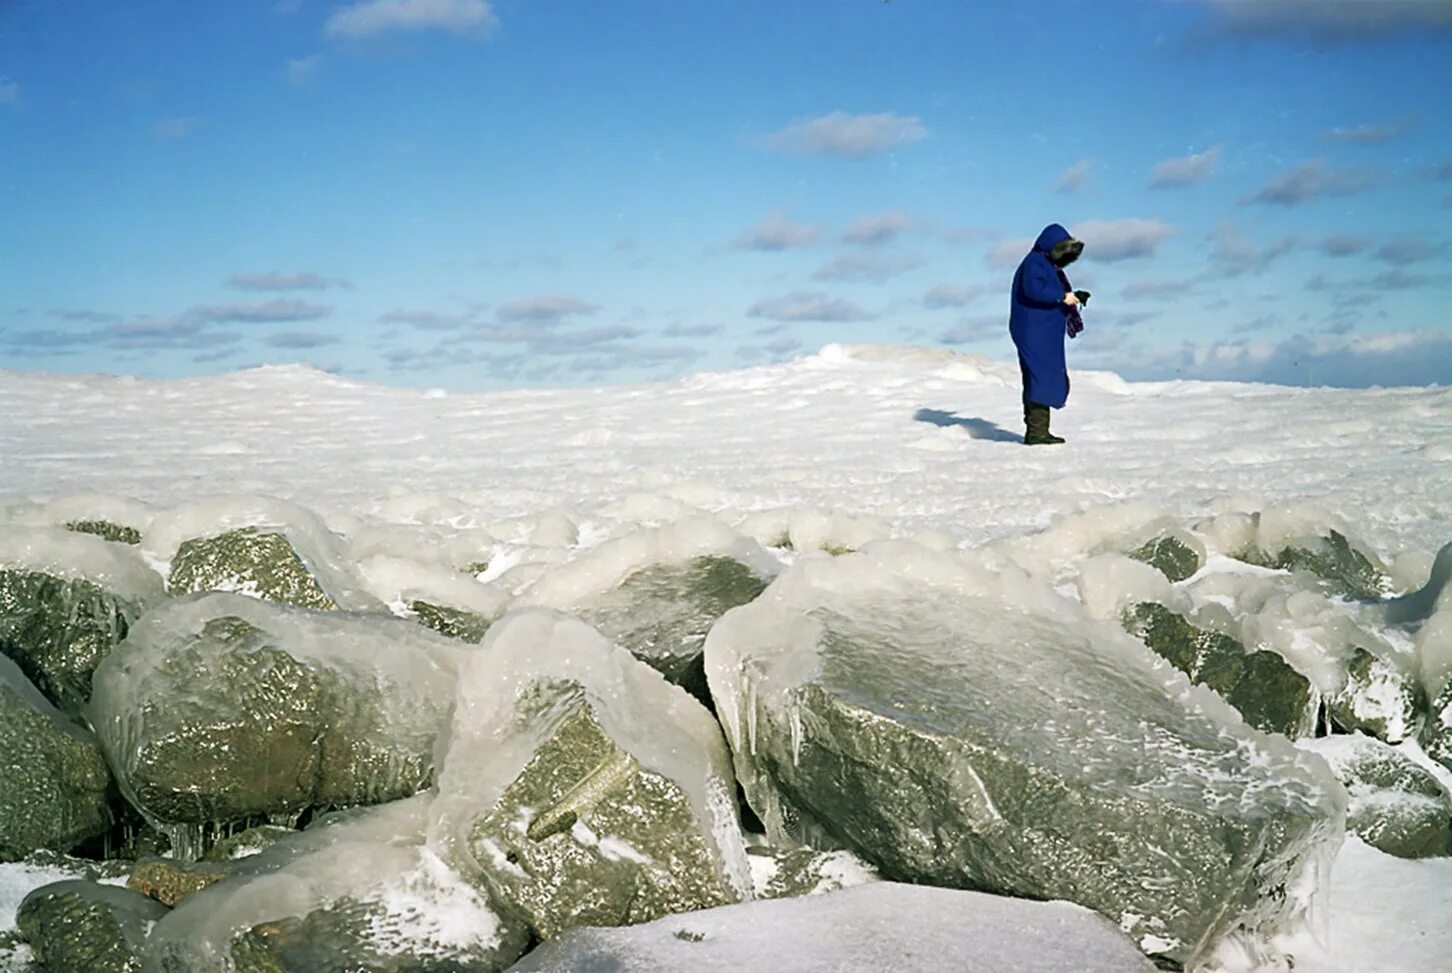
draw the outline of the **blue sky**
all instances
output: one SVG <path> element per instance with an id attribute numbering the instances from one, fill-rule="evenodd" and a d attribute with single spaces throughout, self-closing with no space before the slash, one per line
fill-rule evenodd
<path id="1" fill-rule="evenodd" d="M 813 2 L 434 0 L 168 2 L 0 0 L 0 368 L 183 377 L 293 360 L 389 384 L 469 389 L 635 382 L 791 358 L 831 341 L 935 345 L 1012 360 L 1005 310 L 1011 270 L 1045 222 L 1064 222 L 1087 246 L 1071 277 L 1095 293 L 1070 366 L 1112 368 L 1132 378 L 1204 377 L 1319 384 L 1452 384 L 1452 329 L 1442 296 L 1452 284 L 1452 117 L 1437 79 L 1452 60 L 1452 4 L 1443 0 L 1090 0 L 1032 3 L 836 0 Z"/>

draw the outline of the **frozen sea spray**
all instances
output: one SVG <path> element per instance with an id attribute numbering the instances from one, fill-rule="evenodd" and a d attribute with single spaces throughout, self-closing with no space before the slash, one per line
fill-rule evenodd
<path id="1" fill-rule="evenodd" d="M 730 760 L 718 725 L 697 701 L 576 618 L 535 607 L 511 613 L 491 628 L 479 654 L 470 659 L 461 675 L 455 714 L 439 781 L 430 843 L 482 886 L 491 888 L 544 939 L 575 925 L 615 925 L 647 921 L 666 914 L 728 903 L 750 896 L 750 876 L 737 820 Z"/>
<path id="2" fill-rule="evenodd" d="M 1350 795 L 1346 829 L 1385 853 L 1404 858 L 1440 857 L 1452 854 L 1452 798 L 1432 773 L 1394 747 L 1360 734 L 1342 734 L 1299 742 L 1300 746 L 1325 758 Z"/>
<path id="3" fill-rule="evenodd" d="M 0 529 L 0 652 L 14 660 L 50 701 L 70 713 L 78 713 L 90 697 L 92 673 L 147 607 L 165 597 L 160 579 L 131 547 L 57 527 L 11 526 Z"/>
<path id="4" fill-rule="evenodd" d="M 89 716 L 127 797 L 155 823 L 195 825 L 232 822 L 259 815 L 284 815 L 310 808 L 379 803 L 413 794 L 433 779 L 433 745 L 449 710 L 460 647 L 405 620 L 380 615 L 304 611 L 232 594 L 210 593 L 179 598 L 147 614 L 97 672 Z"/>
<path id="5" fill-rule="evenodd" d="M 893 543 L 840 559 L 800 562 L 750 605 L 726 614 L 707 639 L 707 672 L 748 798 L 775 838 L 846 844 L 892 879 L 1078 902 L 1109 916 L 1148 952 L 1189 961 L 1238 926 L 1263 933 L 1292 921 L 1304 905 L 1287 892 L 1333 853 L 1341 837 L 1345 794 L 1321 761 L 1300 753 L 1287 741 L 1253 732 L 1219 697 L 1192 685 L 1122 632 L 1084 616 L 1077 606 L 1012 571 L 990 573 L 912 545 Z"/>
<path id="6" fill-rule="evenodd" d="M 1122 933 L 1091 911 L 1063 902 L 1039 903 L 955 890 L 882 882 L 816 896 L 739 904 L 668 918 L 628 929 L 575 929 L 531 952 L 511 973 L 577 973 L 588 970 L 639 970 L 720 973 L 778 970 L 799 973 L 888 970 L 898 973 L 939 973 L 950 970 L 1008 973 L 1152 973 L 1154 968 Z"/>

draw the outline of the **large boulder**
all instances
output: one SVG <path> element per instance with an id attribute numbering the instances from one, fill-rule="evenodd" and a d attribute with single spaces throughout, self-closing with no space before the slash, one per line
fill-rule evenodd
<path id="1" fill-rule="evenodd" d="M 215 826 L 265 816 L 295 814 L 306 809 L 381 803 L 414 794 L 433 780 L 433 743 L 449 712 L 458 657 L 465 649 L 408 621 L 387 616 L 291 609 L 234 594 L 210 593 L 177 599 L 146 615 L 96 673 L 90 718 L 128 799 L 155 823 Z M 200 848 L 179 849 L 183 857 L 196 857 Z"/>
<path id="2" fill-rule="evenodd" d="M 694 518 L 607 541 L 579 559 L 548 573 L 520 597 L 519 605 L 545 605 L 575 613 L 613 641 L 709 706 L 702 654 L 707 631 L 722 614 L 757 597 L 777 570 L 775 562 L 754 543 L 714 520 Z"/>
<path id="3" fill-rule="evenodd" d="M 72 532 L 62 528 L 6 526 L 0 533 L 0 653 L 14 660 L 48 699 L 70 714 L 78 714 L 90 697 L 92 673 L 145 609 L 165 596 L 160 579 L 132 549 L 89 534 Z"/>
<path id="4" fill-rule="evenodd" d="M 1325 697 L 1328 718 L 1338 728 L 1348 733 L 1362 731 L 1393 745 L 1415 737 L 1423 721 L 1427 704 L 1424 691 L 1410 664 L 1391 652 L 1371 650 L 1357 646 L 1346 663 L 1346 678 L 1343 687 Z"/>
<path id="5" fill-rule="evenodd" d="M 128 889 L 81 880 L 70 880 L 38 888 L 24 898 L 16 918 L 21 937 L 29 944 L 39 968 L 46 973 L 139 973 L 149 930 L 167 911 L 165 906 Z"/>
<path id="6" fill-rule="evenodd" d="M 1266 732 L 1277 732 L 1292 737 L 1308 736 L 1315 731 L 1320 699 L 1307 678 L 1291 667 L 1279 654 L 1265 650 L 1250 652 L 1236 639 L 1215 630 L 1201 628 L 1162 604 L 1143 601 L 1127 612 L 1123 620 L 1127 630 L 1196 683 L 1211 688 L 1235 708 L 1249 724 Z"/>
<path id="7" fill-rule="evenodd" d="M 1110 917 L 1150 954 L 1190 962 L 1240 926 L 1260 935 L 1298 920 L 1306 904 L 1288 892 L 1339 844 L 1345 795 L 1322 762 L 1247 726 L 1228 705 L 1148 653 L 1138 641 L 1015 571 L 989 572 L 911 544 L 891 543 L 833 561 L 800 562 L 750 605 L 726 614 L 707 638 L 707 671 L 747 797 L 774 839 L 846 845 L 872 863 L 888 879 L 1077 902 Z"/>
<path id="8" fill-rule="evenodd" d="M 229 877 L 185 898 L 156 928 L 148 948 L 148 968 L 172 973 L 207 973 L 224 969 L 255 973 L 497 973 L 515 960 L 527 945 L 524 925 L 504 914 L 423 846 L 430 797 L 424 795 L 384 806 L 326 816 L 304 832 L 284 838 L 258 854 L 229 863 Z"/>
<path id="9" fill-rule="evenodd" d="M 28 681 L 13 662 L 0 656 L 0 861 L 16 861 L 39 849 L 66 851 L 86 840 L 106 833 L 113 820 L 111 805 L 112 779 L 99 745 L 91 733 L 54 708 Z"/>
<path id="10" fill-rule="evenodd" d="M 1383 852 L 1403 858 L 1422 858 L 1452 855 L 1452 797 L 1432 773 L 1401 752 L 1375 739 L 1358 734 L 1332 736 L 1303 742 L 1299 745 L 1323 757 L 1350 794 L 1346 829 Z"/>
<path id="11" fill-rule="evenodd" d="M 241 528 L 213 536 L 188 539 L 180 545 L 172 561 L 167 588 L 177 594 L 202 591 L 233 591 L 286 605 L 330 611 L 338 607 L 313 576 L 284 535 L 278 532 Z"/>
<path id="12" fill-rule="evenodd" d="M 534 935 L 546 939 L 571 926 L 631 924 L 672 913 L 730 903 L 750 896 L 750 876 L 736 815 L 734 778 L 719 726 L 697 701 L 576 618 L 535 607 L 512 613 L 497 623 L 461 675 L 454 721 L 439 782 L 432 839 L 443 857 L 525 919 Z"/>
<path id="13" fill-rule="evenodd" d="M 746 903 L 670 917 L 627 929 L 576 928 L 530 952 L 510 973 L 575 973 L 648 970 L 657 973 L 733 973 L 772 970 L 812 973 L 889 970 L 899 973 L 935 973 L 952 970 L 1004 973 L 1151 973 L 1155 968 L 1114 925 L 1089 911 L 1064 902 L 1033 902 L 971 892 L 883 882 L 817 896 Z"/>

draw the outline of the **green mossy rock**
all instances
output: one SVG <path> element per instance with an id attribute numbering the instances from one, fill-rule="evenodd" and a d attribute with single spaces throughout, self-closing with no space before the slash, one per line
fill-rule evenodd
<path id="1" fill-rule="evenodd" d="M 55 883 L 33 891 L 23 900 L 16 918 L 21 935 L 31 947 L 37 964 L 46 973 L 139 973 L 149 927 L 168 912 L 166 907 L 131 890 L 79 880 Z"/>
<path id="2" fill-rule="evenodd" d="M 722 556 L 702 556 L 681 565 L 660 564 L 635 572 L 618 587 L 577 612 L 591 626 L 709 706 L 703 661 L 704 640 L 712 625 L 728 610 L 756 599 L 769 582 L 735 559 Z"/>
<path id="3" fill-rule="evenodd" d="M 0 658 L 0 861 L 17 861 L 40 849 L 66 852 L 85 840 L 103 835 L 111 827 L 113 786 L 100 746 L 90 733 L 48 705 L 8 659 Z"/>
<path id="4" fill-rule="evenodd" d="M 1326 698 L 1328 717 L 1336 727 L 1348 733 L 1361 731 L 1394 745 L 1417 735 L 1426 709 L 1425 694 L 1416 676 L 1386 658 L 1374 654 L 1363 648 L 1356 648 L 1347 664 L 1347 682 L 1342 690 Z"/>
<path id="5" fill-rule="evenodd" d="M 1127 555 L 1131 558 L 1149 564 L 1159 570 L 1172 582 L 1180 582 L 1194 575 L 1203 566 L 1200 555 L 1182 540 L 1172 535 L 1160 535 Z"/>
<path id="6" fill-rule="evenodd" d="M 1379 600 L 1392 590 L 1392 582 L 1388 575 L 1352 546 L 1346 537 L 1338 531 L 1330 530 L 1327 535 L 1304 547 L 1286 547 L 1268 561 L 1270 566 L 1285 570 L 1310 573 L 1321 579 L 1333 592 L 1351 599 L 1374 601 Z"/>
<path id="7" fill-rule="evenodd" d="M 319 585 L 289 542 L 282 534 L 249 528 L 242 528 L 215 536 L 189 539 L 181 544 L 172 560 L 167 586 L 171 592 L 226 591 L 245 594 L 281 604 L 320 610 L 335 610 L 339 607 Z"/>
<path id="8" fill-rule="evenodd" d="M 1247 722 L 1261 730 L 1299 737 L 1314 733 L 1317 697 L 1308 679 L 1296 671 L 1276 653 L 1264 650 L 1248 653 L 1240 642 L 1223 634 L 1200 629 L 1161 604 L 1144 601 L 1127 612 L 1124 621 L 1126 629 L 1195 682 L 1214 690 L 1241 713 Z"/>
<path id="9" fill-rule="evenodd" d="M 34 684 L 52 703 L 71 715 L 79 715 L 90 696 L 93 670 L 127 634 L 129 626 L 140 615 L 142 607 L 84 579 L 66 579 L 26 569 L 0 569 L 0 653 L 14 660 Z"/>
<path id="10" fill-rule="evenodd" d="M 634 924 L 677 913 L 735 902 L 737 897 L 720 874 L 700 830 L 690 801 L 676 782 L 647 770 L 610 740 L 582 697 L 487 813 L 474 824 L 469 833 L 470 850 L 485 867 L 500 899 L 543 940 L 572 927 Z"/>
<path id="11" fill-rule="evenodd" d="M 419 623 L 430 629 L 448 637 L 475 644 L 482 642 L 492 622 L 490 618 L 471 612 L 416 599 L 408 605 Z"/>
<path id="12" fill-rule="evenodd" d="M 68 529 L 76 532 L 93 534 L 110 541 L 132 545 L 139 545 L 141 540 L 140 531 L 135 528 L 103 520 L 79 520 L 67 522 L 64 526 Z"/>
<path id="13" fill-rule="evenodd" d="M 1397 750 L 1377 740 L 1359 734 L 1334 736 L 1305 743 L 1306 747 L 1326 758 L 1337 777 L 1347 789 L 1350 797 L 1346 829 L 1387 854 L 1410 859 L 1452 855 L 1452 798 L 1433 774 Z"/>

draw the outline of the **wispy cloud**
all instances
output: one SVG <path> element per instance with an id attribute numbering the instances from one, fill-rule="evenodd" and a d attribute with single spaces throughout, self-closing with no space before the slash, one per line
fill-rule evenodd
<path id="1" fill-rule="evenodd" d="M 1363 237 L 1347 235 L 1334 235 L 1325 238 L 1318 242 L 1317 249 L 1328 256 L 1340 257 L 1357 255 L 1365 251 L 1369 245 L 1369 241 Z"/>
<path id="2" fill-rule="evenodd" d="M 815 225 L 795 223 L 781 209 L 772 212 L 761 224 L 743 231 L 734 242 L 733 246 L 738 249 L 765 251 L 777 251 L 807 246 L 816 242 L 821 234 L 821 228 Z"/>
<path id="3" fill-rule="evenodd" d="M 482 38 L 489 36 L 499 25 L 489 3 L 484 0 L 365 0 L 336 10 L 325 21 L 324 31 L 327 36 L 352 39 L 362 39 L 393 31 L 418 31 L 439 30 L 463 37 Z"/>
<path id="4" fill-rule="evenodd" d="M 688 325 L 672 324 L 663 329 L 661 333 L 666 336 L 675 338 L 706 337 L 716 336 L 724 332 L 724 326 L 720 324 L 700 324 Z"/>
<path id="5" fill-rule="evenodd" d="M 304 350 L 338 344 L 341 340 L 339 335 L 322 332 L 282 332 L 267 336 L 264 340 L 265 344 L 273 348 Z"/>
<path id="6" fill-rule="evenodd" d="M 209 330 L 203 321 L 178 317 L 174 318 L 146 318 L 122 325 L 115 325 L 101 330 L 95 336 L 99 343 L 121 350 L 156 349 L 203 349 L 235 344 L 242 340 L 242 336 L 234 332 Z"/>
<path id="7" fill-rule="evenodd" d="M 423 330 L 453 330 L 469 324 L 473 317 L 471 313 L 455 314 L 447 314 L 429 310 L 393 309 L 379 316 L 378 321 L 382 323 L 403 324 Z"/>
<path id="8" fill-rule="evenodd" d="M 845 243 L 870 246 L 883 244 L 893 240 L 906 231 L 918 225 L 918 221 L 910 214 L 902 210 L 889 210 L 878 214 L 862 217 L 854 221 L 843 233 L 842 239 Z"/>
<path id="9" fill-rule="evenodd" d="M 1154 256 L 1161 242 L 1178 231 L 1174 226 L 1155 219 L 1129 218 L 1113 221 L 1093 220 L 1076 223 L 1072 230 L 1075 237 L 1085 243 L 1084 260 L 1111 262 Z"/>
<path id="10" fill-rule="evenodd" d="M 1034 245 L 1034 238 L 1016 238 L 998 242 L 990 247 L 985 254 L 985 263 L 992 268 L 1002 270 L 1016 267 Z"/>
<path id="11" fill-rule="evenodd" d="M 747 316 L 785 322 L 850 322 L 871 320 L 874 316 L 847 301 L 816 292 L 796 292 L 785 295 L 756 301 L 747 311 Z"/>
<path id="12" fill-rule="evenodd" d="M 1273 260 L 1291 251 L 1295 245 L 1295 238 L 1288 236 L 1266 246 L 1260 246 L 1242 236 L 1230 221 L 1222 221 L 1206 238 L 1213 244 L 1209 256 L 1217 277 L 1237 277 L 1249 272 L 1263 272 Z"/>
<path id="13" fill-rule="evenodd" d="M 1215 146 L 1203 152 L 1165 159 L 1156 164 L 1151 174 L 1150 188 L 1174 188 L 1198 184 L 1208 179 L 1215 171 L 1223 154 L 1223 147 Z"/>
<path id="14" fill-rule="evenodd" d="M 232 274 L 225 283 L 234 288 L 253 291 L 282 291 L 323 290 L 336 287 L 352 290 L 352 283 L 342 278 L 331 278 L 312 273 L 261 272 Z"/>
<path id="15" fill-rule="evenodd" d="M 1097 163 L 1092 159 L 1085 158 L 1079 160 L 1062 173 L 1057 179 L 1054 185 L 1055 190 L 1062 193 L 1072 193 L 1083 189 L 1090 173 Z"/>
<path id="16" fill-rule="evenodd" d="M 1403 118 L 1378 123 L 1334 128 L 1324 134 L 1324 139 L 1337 142 L 1371 145 L 1387 143 L 1407 133 L 1412 124 L 1411 120 Z"/>
<path id="17" fill-rule="evenodd" d="M 812 275 L 814 279 L 838 281 L 881 283 L 910 271 L 925 264 L 923 258 L 915 255 L 903 255 L 868 252 L 843 255 L 819 267 Z"/>
<path id="18" fill-rule="evenodd" d="M 203 323 L 278 323 L 316 320 L 328 317 L 333 312 L 333 307 L 288 299 L 278 299 L 256 304 L 233 304 L 196 306 L 183 313 L 181 319 Z"/>
<path id="19" fill-rule="evenodd" d="M 288 59 L 287 66 L 287 74 L 289 82 L 296 86 L 305 86 L 311 83 L 321 66 L 323 59 L 321 55 L 312 55 L 300 58 Z"/>
<path id="20" fill-rule="evenodd" d="M 1212 27 L 1222 34 L 1243 37 L 1288 37 L 1330 42 L 1346 42 L 1394 33 L 1452 30 L 1452 5 L 1443 0 L 1267 0 L 1201 0 L 1213 15 Z"/>
<path id="21" fill-rule="evenodd" d="M 1184 280 L 1138 279 L 1127 283 L 1121 290 L 1121 299 L 1130 302 L 1156 299 L 1184 294 L 1193 288 L 1193 282 Z"/>
<path id="22" fill-rule="evenodd" d="M 156 138 L 167 141 L 173 141 L 186 138 L 197 124 L 198 118 L 188 116 L 162 119 L 155 122 L 152 126 L 152 133 Z"/>
<path id="23" fill-rule="evenodd" d="M 939 339 L 942 344 L 968 344 L 993 340 L 1002 340 L 1007 333 L 1007 316 L 986 314 L 961 317 L 952 328 L 942 334 Z"/>
<path id="24" fill-rule="evenodd" d="M 1201 344 L 1187 344 L 1156 362 L 1143 355 L 1117 363 L 1116 368 L 1130 378 L 1178 377 L 1267 382 L 1279 384 L 1363 388 L 1373 386 L 1452 384 L 1452 335 L 1434 330 L 1370 333 L 1353 330 L 1345 333 L 1297 334 L 1281 340 L 1254 340 L 1247 338 Z"/>
<path id="25" fill-rule="evenodd" d="M 52 309 L 50 314 L 64 321 L 104 324 L 119 322 L 125 317 L 119 314 L 86 309 Z"/>
<path id="26" fill-rule="evenodd" d="M 549 295 L 503 303 L 496 309 L 496 316 L 501 321 L 515 323 L 527 323 L 543 325 L 555 325 L 573 316 L 590 314 L 598 310 L 598 306 L 575 297 L 566 295 Z"/>
<path id="27" fill-rule="evenodd" d="M 1374 170 L 1363 168 L 1334 168 L 1327 165 L 1323 159 L 1316 159 L 1289 170 L 1275 177 L 1244 201 L 1268 205 L 1295 206 L 1327 197 L 1346 196 L 1365 191 L 1376 183 L 1379 174 Z"/>
<path id="28" fill-rule="evenodd" d="M 965 306 L 983 294 L 983 288 L 972 286 L 945 284 L 936 285 L 925 294 L 922 302 L 924 307 L 930 309 L 940 309 Z"/>
<path id="29" fill-rule="evenodd" d="M 835 111 L 826 115 L 798 121 L 767 137 L 766 142 L 768 147 L 779 151 L 860 159 L 880 154 L 892 148 L 917 142 L 926 137 L 927 132 L 919 118 L 891 113 L 855 114 Z"/>
<path id="30" fill-rule="evenodd" d="M 1442 258 L 1452 247 L 1447 241 L 1432 242 L 1422 237 L 1409 237 L 1388 242 L 1377 249 L 1375 256 L 1381 261 L 1397 265 L 1405 265 Z"/>

